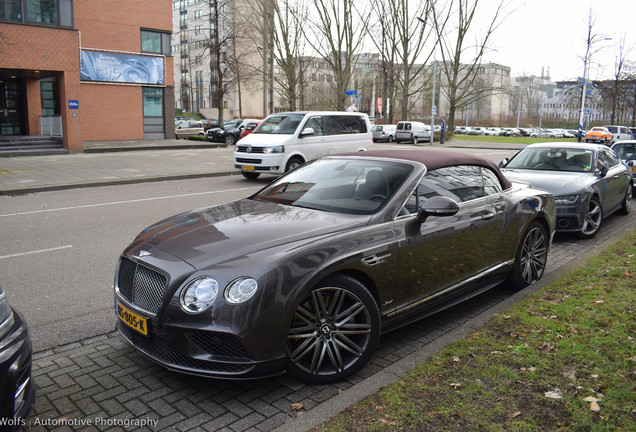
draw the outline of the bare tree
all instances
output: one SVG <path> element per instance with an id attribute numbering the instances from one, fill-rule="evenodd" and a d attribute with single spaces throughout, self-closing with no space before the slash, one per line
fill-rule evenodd
<path id="1" fill-rule="evenodd" d="M 631 51 L 631 47 L 626 47 L 625 42 L 625 35 L 623 35 L 620 40 L 618 51 L 615 60 L 615 64 L 611 90 L 611 99 L 612 103 L 611 114 L 611 123 L 616 125 L 617 111 L 621 102 L 621 95 L 625 93 L 620 91 L 623 86 L 622 83 L 627 80 L 627 75 L 625 69 L 627 57 Z"/>
<path id="2" fill-rule="evenodd" d="M 264 87 L 272 81 L 271 71 L 273 64 L 269 61 L 274 61 L 282 73 L 278 76 L 273 77 L 279 89 L 279 105 L 285 109 L 293 111 L 297 110 L 302 97 L 303 81 L 308 63 L 303 61 L 303 55 L 306 44 L 301 26 L 306 22 L 308 14 L 306 3 L 296 0 L 247 0 L 254 15 L 263 17 L 262 22 L 258 22 L 252 27 L 254 44 L 258 47 L 263 59 L 262 66 L 259 71 L 265 77 Z M 264 94 L 264 101 L 268 96 Z"/>
<path id="3" fill-rule="evenodd" d="M 323 58 L 330 68 L 333 78 L 329 83 L 334 93 L 332 104 L 332 108 L 338 110 L 345 109 L 346 99 L 345 93 L 349 86 L 354 72 L 355 61 L 361 50 L 365 32 L 371 15 L 363 10 L 358 10 L 355 6 L 355 0 L 312 0 L 314 9 L 308 20 L 308 27 L 305 31 L 308 44 Z"/>
<path id="4" fill-rule="evenodd" d="M 480 5 L 480 0 L 451 0 L 445 10 L 438 10 L 434 5 L 431 16 L 433 20 L 436 32 L 441 45 L 442 60 L 443 92 L 449 101 L 448 124 L 449 131 L 454 129 L 456 111 L 478 101 L 486 95 L 492 92 L 493 88 L 476 85 L 478 74 L 484 55 L 489 49 L 490 39 L 505 17 L 505 0 L 500 0 L 491 16 L 481 40 L 476 40 L 474 46 L 467 46 L 468 40 L 476 11 Z M 470 58 L 466 59 L 468 49 L 474 50 Z"/>

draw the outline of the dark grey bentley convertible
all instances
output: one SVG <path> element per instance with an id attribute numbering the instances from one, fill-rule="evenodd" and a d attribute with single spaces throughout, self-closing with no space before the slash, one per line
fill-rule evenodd
<path id="1" fill-rule="evenodd" d="M 371 357 L 381 334 L 467 299 L 502 282 L 518 290 L 540 279 L 544 271 L 555 224 L 555 207 L 552 195 L 523 184 L 512 184 L 491 161 L 475 156 L 451 152 L 414 150 L 410 151 L 375 151 L 325 157 L 284 175 L 248 198 L 177 215 L 145 229 L 123 253 L 116 269 L 115 296 L 119 332 L 140 352 L 171 370 L 212 377 L 237 379 L 269 376 L 285 372 L 304 382 L 325 383 L 343 379 L 361 368 Z"/>

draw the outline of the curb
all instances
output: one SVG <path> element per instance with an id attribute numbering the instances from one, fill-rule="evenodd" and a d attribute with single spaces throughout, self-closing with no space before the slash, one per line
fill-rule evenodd
<path id="1" fill-rule="evenodd" d="M 155 182 L 213 177 L 233 175 L 239 174 L 239 172 L 231 171 L 226 172 L 202 173 L 172 175 L 155 177 L 133 178 L 129 179 L 113 180 L 98 181 L 86 183 L 85 182 L 38 186 L 0 190 L 0 196 L 9 196 L 24 195 L 32 193 L 84 188 L 93 187 L 110 186 L 131 184 Z"/>

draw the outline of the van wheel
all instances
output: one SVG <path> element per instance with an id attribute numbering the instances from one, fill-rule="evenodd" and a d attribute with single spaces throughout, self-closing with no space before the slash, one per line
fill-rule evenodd
<path id="1" fill-rule="evenodd" d="M 242 172 L 241 174 L 247 179 L 255 179 L 259 177 L 260 173 L 254 172 Z"/>
<path id="2" fill-rule="evenodd" d="M 417 137 L 413 137 L 413 145 L 416 145 L 418 142 Z"/>
<path id="3" fill-rule="evenodd" d="M 303 164 L 303 162 L 300 158 L 296 157 L 292 157 L 288 162 L 286 166 L 285 172 L 291 171 L 292 170 Z"/>

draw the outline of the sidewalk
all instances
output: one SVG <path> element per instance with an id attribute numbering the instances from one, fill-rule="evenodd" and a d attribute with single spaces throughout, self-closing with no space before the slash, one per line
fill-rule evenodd
<path id="1" fill-rule="evenodd" d="M 156 181 L 218 176 L 238 173 L 233 167 L 233 147 L 229 148 L 224 144 L 174 139 L 170 140 L 108 141 L 91 142 L 86 144 L 84 153 L 65 155 L 10 157 L 0 157 L 0 195 L 16 195 L 39 192 L 95 186 L 103 186 Z M 434 147 L 458 148 L 487 148 L 511 150 L 521 149 L 526 145 L 452 140 L 443 145 L 435 142 Z M 422 148 L 430 147 L 430 144 L 420 144 Z"/>

